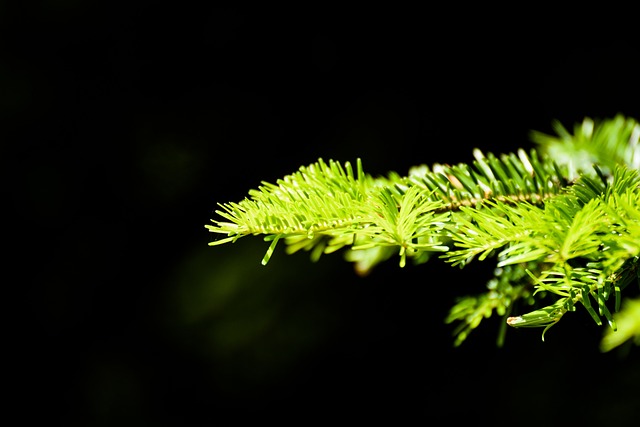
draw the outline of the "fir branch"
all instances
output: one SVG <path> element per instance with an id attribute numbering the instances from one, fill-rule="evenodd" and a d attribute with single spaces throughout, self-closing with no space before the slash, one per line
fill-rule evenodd
<path id="1" fill-rule="evenodd" d="M 431 191 L 416 186 L 404 191 L 392 191 L 388 184 L 382 185 L 383 179 L 376 180 L 364 174 L 359 159 L 357 178 L 348 162 L 344 167 L 335 161 L 327 163 L 321 160 L 273 184 L 265 182 L 256 190 L 250 191 L 250 197 L 238 203 L 223 204 L 216 213 L 228 221 L 213 221 L 215 225 L 206 225 L 211 232 L 225 234 L 225 238 L 211 242 L 210 245 L 220 245 L 248 235 L 265 234 L 265 239 L 272 242 L 263 260 L 263 264 L 267 263 L 278 241 L 284 237 L 291 252 L 301 249 L 310 250 L 321 246 L 323 254 L 333 252 L 350 245 L 355 251 L 375 247 L 393 246 L 398 248 L 401 266 L 405 265 L 407 256 L 414 256 L 424 251 L 443 251 L 449 249 L 441 244 L 440 233 L 448 219 L 448 213 L 440 213 L 442 203 L 431 197 Z M 320 250 L 313 253 L 318 258 Z"/>
<path id="2" fill-rule="evenodd" d="M 374 178 L 364 172 L 359 158 L 355 176 L 349 161 L 343 166 L 332 159 L 326 164 L 322 159 L 272 184 L 265 182 L 241 202 L 221 204 L 216 213 L 228 221 L 212 220 L 215 225 L 206 225 L 210 232 L 227 235 L 221 239 L 212 241 L 209 245 L 220 245 L 248 235 L 265 235 L 265 239 L 272 242 L 262 263 L 267 263 L 278 241 L 284 239 L 289 254 L 302 249 L 312 252 L 312 259 L 317 260 L 322 253 L 331 253 L 348 246 L 359 250 L 392 244 L 399 247 L 400 264 L 405 266 L 407 254 L 418 263 L 428 259 L 427 252 L 448 250 L 443 241 L 450 238 L 439 232 L 449 220 L 448 214 L 468 206 L 475 206 L 486 200 L 496 200 L 508 203 L 530 202 L 539 203 L 562 190 L 565 183 L 558 174 L 558 168 L 550 158 L 542 161 L 534 151 L 496 157 L 490 153 L 486 156 L 476 148 L 474 168 L 461 164 L 453 166 L 435 165 L 431 171 L 426 165 L 414 168 L 406 178 L 391 172 L 388 177 Z M 361 274 L 365 274 L 378 262 L 369 257 L 367 262 L 361 262 L 358 267 Z M 433 224 L 426 227 L 418 221 L 411 225 L 411 219 L 419 219 L 424 223 L 427 213 L 434 215 Z M 395 224 L 399 212 L 403 218 L 401 224 Z M 358 256 L 351 254 L 346 259 L 361 260 Z M 422 201 L 417 204 L 417 194 Z"/>
<path id="3" fill-rule="evenodd" d="M 470 262 L 496 258 L 496 277 L 488 282 L 488 293 L 460 298 L 447 317 L 447 323 L 457 322 L 455 344 L 460 345 L 481 320 L 494 314 L 504 317 L 507 325 L 518 327 L 544 327 L 543 334 L 566 314 L 581 305 L 599 325 L 603 317 L 615 331 L 617 313 L 621 305 L 622 293 L 629 284 L 639 282 L 638 259 L 640 255 L 640 154 L 639 150 L 640 126 L 635 120 L 618 115 L 614 119 L 597 122 L 587 117 L 570 133 L 558 122 L 554 122 L 555 136 L 532 132 L 531 137 L 538 146 L 527 153 L 523 149 L 497 156 L 475 148 L 471 164 L 420 166 L 412 167 L 406 177 L 391 171 L 386 177 L 373 177 L 365 173 L 359 158 L 354 171 L 350 163 L 319 160 L 274 183 L 263 182 L 241 202 L 221 204 L 213 223 L 205 226 L 211 232 L 223 236 L 209 245 L 222 245 L 250 235 L 262 235 L 270 244 L 262 263 L 266 264 L 280 241 L 285 242 L 287 252 L 310 251 L 312 260 L 348 247 L 344 257 L 355 264 L 357 274 L 368 274 L 375 265 L 397 254 L 403 267 L 410 258 L 417 264 L 429 261 L 435 253 L 446 262 L 462 268 Z M 511 316 L 512 311 L 524 305 L 534 308 L 529 313 Z M 615 300 L 613 309 L 608 300 L 613 296 Z"/>
<path id="4" fill-rule="evenodd" d="M 497 255 L 498 267 L 539 260 L 550 265 L 537 275 L 530 273 L 535 288 L 561 297 L 552 305 L 521 316 L 510 317 L 507 324 L 517 327 L 544 326 L 546 331 L 568 311 L 573 311 L 576 304 L 581 303 L 599 326 L 602 322 L 600 316 L 604 316 L 613 330 L 617 327 L 606 302 L 614 285 L 617 311 L 620 299 L 620 288 L 617 276 L 625 263 L 637 256 L 640 239 L 637 205 L 640 200 L 640 179 L 637 171 L 630 171 L 623 167 L 616 167 L 610 184 L 583 175 L 567 193 L 554 198 L 541 207 L 524 203 L 514 206 L 498 202 L 487 202 L 482 206 L 462 209 L 468 216 L 459 220 L 460 227 L 452 232 L 454 244 L 459 249 L 445 253 L 441 257 L 455 265 L 468 262 L 480 253 L 477 259 L 483 260 L 489 252 L 504 247 Z M 592 307 L 591 298 L 597 304 L 597 311 Z"/>

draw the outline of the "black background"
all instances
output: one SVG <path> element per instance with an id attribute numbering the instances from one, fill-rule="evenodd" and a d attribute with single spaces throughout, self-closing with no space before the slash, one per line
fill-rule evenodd
<path id="1" fill-rule="evenodd" d="M 598 346 L 603 330 L 581 311 L 568 315 L 540 341 L 541 330 L 509 330 L 504 349 L 494 346 L 499 320 L 486 320 L 459 349 L 452 346 L 451 326 L 442 322 L 455 297 L 482 290 L 492 266 L 477 265 L 461 271 L 437 263 L 401 268 L 392 260 L 362 278 L 337 253 L 312 264 L 306 254 L 285 255 L 281 247 L 267 267 L 259 264 L 267 245 L 258 238 L 245 238 L 232 245 L 208 247 L 211 237 L 205 227 L 220 202 L 239 201 L 262 180 L 273 181 L 320 158 L 354 162 L 359 157 L 370 174 L 405 173 L 413 165 L 469 161 L 474 147 L 497 153 L 530 146 L 529 130 L 551 132 L 554 118 L 570 128 L 585 117 L 608 118 L 618 113 L 639 119 L 638 42 L 623 10 L 559 16 L 556 10 L 539 13 L 452 7 L 410 9 L 238 8 L 191 4 L 48 2 L 0 6 L 0 92 L 4 210 L 11 218 L 7 227 L 10 277 L 6 305 L 19 312 L 8 325 L 16 339 L 5 351 L 16 357 L 6 367 L 17 380 L 11 391 L 24 421 L 43 419 L 50 425 L 214 425 L 228 420 L 367 421 L 384 419 L 451 422 L 472 420 L 527 425 L 557 425 L 566 421 L 632 426 L 637 412 L 639 371 L 637 349 L 600 354 Z"/>

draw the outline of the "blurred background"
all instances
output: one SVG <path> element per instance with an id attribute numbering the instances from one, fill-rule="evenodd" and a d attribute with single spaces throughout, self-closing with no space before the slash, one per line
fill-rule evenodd
<path id="1" fill-rule="evenodd" d="M 9 276 L 5 306 L 17 311 L 8 324 L 12 402 L 24 421 L 45 420 L 49 426 L 201 426 L 232 420 L 365 421 L 386 419 L 507 422 L 518 425 L 557 425 L 566 421 L 625 426 L 637 423 L 640 373 L 637 348 L 603 354 L 597 348 L 603 332 L 585 312 L 571 313 L 541 339 L 541 329 L 509 330 L 504 348 L 495 347 L 499 320 L 486 320 L 459 349 L 453 347 L 452 327 L 443 321 L 456 296 L 482 291 L 493 266 L 480 264 L 460 270 L 435 262 L 401 269 L 393 259 L 363 278 L 337 253 L 312 263 L 306 253 L 285 255 L 281 245 L 267 267 L 259 264 L 268 244 L 256 237 L 213 248 L 207 245 L 213 238 L 205 228 L 220 203 L 240 200 L 263 180 L 272 182 L 320 158 L 354 162 L 360 157 L 368 174 L 407 173 L 411 165 L 470 161 L 473 147 L 497 153 L 530 147 L 529 131 L 551 132 L 554 118 L 570 128 L 585 117 L 609 118 L 618 113 L 639 119 L 638 38 L 620 10 L 610 30 L 593 22 L 608 19 L 596 11 L 564 17 L 544 10 L 539 16 L 485 10 L 387 9 L 237 7 L 188 2 L 168 4 L 139 0 L 122 2 L 51 1 L 0 3 L 0 134 L 6 222 Z"/>

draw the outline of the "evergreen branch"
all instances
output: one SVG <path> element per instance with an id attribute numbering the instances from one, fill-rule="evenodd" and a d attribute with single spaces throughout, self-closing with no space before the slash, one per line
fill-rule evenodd
<path id="1" fill-rule="evenodd" d="M 220 205 L 224 210 L 215 212 L 229 221 L 213 221 L 215 225 L 206 225 L 211 232 L 225 234 L 225 238 L 211 242 L 210 245 L 220 245 L 250 234 L 265 234 L 265 239 L 272 242 L 263 260 L 263 264 L 267 263 L 278 241 L 283 237 L 289 246 L 289 253 L 299 249 L 312 250 L 320 246 L 323 253 L 330 253 L 347 246 L 362 250 L 376 246 L 398 246 L 402 267 L 406 262 L 407 256 L 414 256 L 423 251 L 442 251 L 448 249 L 441 244 L 439 234 L 448 218 L 448 214 L 435 212 L 441 210 L 441 202 L 431 197 L 431 191 L 414 186 L 403 192 L 394 191 L 387 185 L 381 185 L 382 179 L 376 180 L 364 174 L 358 160 L 358 176 L 354 175 L 349 163 L 343 167 L 333 160 L 328 163 L 321 160 L 273 184 L 263 182 L 259 188 L 250 192 L 250 197 L 240 202 Z M 319 257 L 319 250 L 313 256 Z"/>
<path id="2" fill-rule="evenodd" d="M 478 259 L 484 259 L 487 251 L 505 247 L 497 256 L 499 266 L 513 265 L 528 261 L 541 260 L 551 265 L 537 277 L 530 273 L 536 289 L 561 296 L 556 303 L 522 316 L 511 317 L 507 324 L 518 327 L 544 326 L 546 331 L 578 303 L 582 304 L 598 325 L 602 324 L 600 316 L 604 316 L 612 329 L 616 329 L 615 321 L 605 303 L 614 287 L 616 298 L 616 311 L 619 307 L 621 284 L 617 277 L 624 272 L 624 264 L 637 257 L 640 237 L 638 230 L 639 220 L 640 182 L 638 172 L 617 166 L 610 185 L 584 175 L 566 194 L 548 201 L 542 208 L 523 203 L 517 206 L 487 202 L 482 206 L 463 209 L 468 218 L 458 221 L 462 226 L 452 236 L 458 250 L 446 253 L 441 256 L 454 264 L 467 262 L 481 251 L 485 251 Z M 574 267 L 575 262 L 586 263 L 584 267 Z M 596 302 L 598 311 L 591 306 L 591 298 Z M 635 269 L 637 261 L 627 267 Z"/>
<path id="3" fill-rule="evenodd" d="M 597 122 L 587 118 L 570 133 L 558 122 L 554 122 L 555 136 L 532 132 L 531 137 L 538 147 L 527 152 L 522 149 L 498 156 L 475 149 L 470 164 L 416 166 L 404 177 L 394 172 L 375 178 L 365 173 L 359 158 L 355 170 L 350 163 L 325 162 L 321 159 L 273 183 L 263 182 L 241 202 L 221 204 L 213 223 L 205 226 L 211 232 L 223 236 L 209 245 L 221 245 L 249 235 L 262 235 L 270 244 L 262 263 L 266 264 L 280 241 L 285 242 L 287 252 L 310 251 L 312 260 L 348 247 L 344 257 L 355 264 L 357 274 L 367 274 L 377 264 L 397 254 L 403 267 L 409 258 L 416 264 L 429 261 L 435 253 L 446 262 L 461 268 L 473 260 L 484 261 L 494 257 L 497 263 L 496 276 L 487 284 L 488 293 L 459 298 L 446 319 L 447 323 L 457 322 L 455 345 L 460 345 L 482 320 L 496 313 L 506 319 L 505 325 L 517 327 L 544 327 L 542 335 L 566 313 L 581 305 L 600 326 L 603 317 L 614 331 L 623 291 L 633 282 L 639 283 L 638 260 L 640 253 L 640 126 L 635 120 L 618 115 L 614 119 Z M 534 309 L 526 314 L 510 316 L 511 312 L 524 304 Z M 616 297 L 613 312 L 608 306 L 611 296 Z M 550 304 L 542 302 L 549 298 L 557 298 Z"/>
<path id="4" fill-rule="evenodd" d="M 301 249 L 311 251 L 313 260 L 317 260 L 322 253 L 331 253 L 348 246 L 360 250 L 392 244 L 399 247 L 400 263 L 403 267 L 409 254 L 417 263 L 426 261 L 430 251 L 444 251 L 449 248 L 442 243 L 450 238 L 439 232 L 449 220 L 448 214 L 466 206 L 474 206 L 486 200 L 495 200 L 511 203 L 526 201 L 537 203 L 560 192 L 565 183 L 558 174 L 558 167 L 550 160 L 541 161 L 534 150 L 528 155 L 522 149 L 516 154 L 497 157 L 490 153 L 486 156 L 476 149 L 474 168 L 461 164 L 455 166 L 437 165 L 431 170 L 425 165 L 413 168 L 408 178 L 392 173 L 387 177 L 374 178 L 364 173 L 361 162 L 358 158 L 356 176 L 348 162 L 343 166 L 332 159 L 326 164 L 322 159 L 272 184 L 264 181 L 258 189 L 249 191 L 249 197 L 238 203 L 221 204 L 216 213 L 227 221 L 213 220 L 214 225 L 206 225 L 210 232 L 227 235 L 222 239 L 211 241 L 210 246 L 235 241 L 242 236 L 263 234 L 272 243 L 262 263 L 267 263 L 277 243 L 283 237 L 289 254 Z M 367 262 L 357 255 L 349 254 L 346 259 L 359 261 L 357 268 L 360 274 L 365 274 L 380 261 L 388 258 L 386 250 L 378 253 L 386 256 L 367 257 Z M 428 212 L 435 216 L 430 226 L 410 221 L 424 216 Z M 403 218 L 400 224 L 395 224 L 399 212 Z M 418 205 L 416 196 L 422 201 Z"/>

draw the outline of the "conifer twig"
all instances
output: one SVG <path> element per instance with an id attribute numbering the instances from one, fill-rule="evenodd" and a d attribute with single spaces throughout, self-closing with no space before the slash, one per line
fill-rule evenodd
<path id="1" fill-rule="evenodd" d="M 353 262 L 359 275 L 368 274 L 375 266 L 397 254 L 401 268 L 410 260 L 418 264 L 437 258 L 461 269 L 471 262 L 496 260 L 496 276 L 486 284 L 487 292 L 459 298 L 445 322 L 457 324 L 455 345 L 460 345 L 482 320 L 497 313 L 511 327 L 544 327 L 543 334 L 566 314 L 582 306 L 599 326 L 605 320 L 612 332 L 618 329 L 616 317 L 624 319 L 624 335 L 628 340 L 640 333 L 627 325 L 640 325 L 636 304 L 622 302 L 630 284 L 640 284 L 638 264 L 640 253 L 640 125 L 633 119 L 620 116 L 598 122 L 586 117 L 570 134 L 559 122 L 554 122 L 555 136 L 531 132 L 536 148 L 526 152 L 522 149 L 499 155 L 473 150 L 474 159 L 470 164 L 415 166 L 406 177 L 391 171 L 387 176 L 375 177 L 365 173 L 360 158 L 354 164 L 321 159 L 273 183 L 264 182 L 241 202 L 221 204 L 212 223 L 204 227 L 222 237 L 211 242 L 212 247 L 233 242 L 242 237 L 260 234 L 270 244 L 262 261 L 265 265 L 273 255 L 279 242 L 284 242 L 287 252 L 310 251 L 312 259 L 343 250 L 347 260 Z M 621 343 L 607 334 L 601 347 L 605 352 Z M 530 311 L 522 314 L 513 313 L 516 308 L 530 307 Z M 504 332 L 497 338 L 500 346 L 504 341 Z"/>

